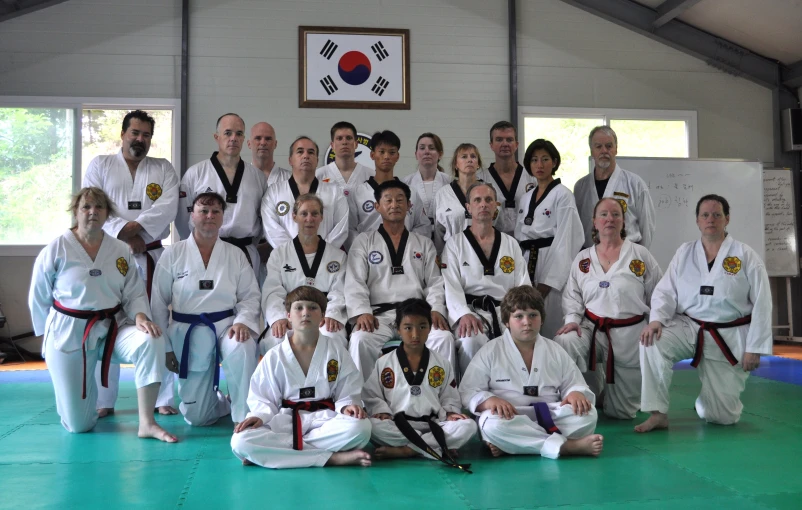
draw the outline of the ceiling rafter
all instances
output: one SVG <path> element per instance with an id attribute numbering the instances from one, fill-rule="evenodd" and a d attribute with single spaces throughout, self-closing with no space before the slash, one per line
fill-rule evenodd
<path id="1" fill-rule="evenodd" d="M 681 15 L 683 13 L 701 1 L 702 0 L 666 0 L 656 8 L 657 17 L 653 23 L 654 28 L 658 28 Z"/>

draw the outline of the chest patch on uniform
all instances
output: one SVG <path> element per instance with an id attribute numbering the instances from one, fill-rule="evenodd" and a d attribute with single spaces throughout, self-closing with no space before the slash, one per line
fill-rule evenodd
<path id="1" fill-rule="evenodd" d="M 523 390 L 524 395 L 532 397 L 537 397 L 538 395 L 538 386 L 525 386 L 524 385 Z"/>
<path id="2" fill-rule="evenodd" d="M 364 202 L 362 206 L 363 211 L 367 213 L 373 212 L 375 207 L 374 202 L 369 200 L 369 201 Z"/>
<path id="3" fill-rule="evenodd" d="M 102 271 L 99 269 L 91 269 L 89 272 L 90 276 L 92 276 L 94 277 L 102 275 Z"/>
<path id="4" fill-rule="evenodd" d="M 381 382 L 384 387 L 388 389 L 393 389 L 395 384 L 395 374 L 391 368 L 387 367 L 382 370 L 380 377 Z"/>
<path id="5" fill-rule="evenodd" d="M 327 271 L 330 273 L 335 273 L 339 271 L 341 266 L 340 267 L 340 263 L 336 261 L 333 261 L 327 264 Z"/>
<path id="6" fill-rule="evenodd" d="M 142 209 L 141 202 L 137 201 L 129 201 L 128 204 L 128 210 L 140 210 Z"/>
<path id="7" fill-rule="evenodd" d="M 499 262 L 499 266 L 503 273 L 508 274 L 513 272 L 515 268 L 515 262 L 513 258 L 509 256 L 503 256 Z"/>
<path id="8" fill-rule="evenodd" d="M 315 386 L 311 387 L 300 388 L 299 393 L 299 398 L 303 399 L 314 398 L 315 396 Z"/>
<path id="9" fill-rule="evenodd" d="M 741 261 L 738 257 L 726 257 L 723 262 L 723 267 L 726 272 L 732 274 L 736 274 L 740 271 L 742 266 Z"/>
<path id="10" fill-rule="evenodd" d="M 551 213 L 552 212 L 548 209 L 546 209 L 543 211 L 543 215 L 550 217 Z"/>
<path id="11" fill-rule="evenodd" d="M 638 277 L 641 277 L 645 272 L 645 263 L 640 260 L 636 259 L 632 260 L 629 266 L 630 271 Z"/>
<path id="12" fill-rule="evenodd" d="M 159 184 L 155 183 L 149 183 L 146 188 L 146 194 L 149 199 L 153 201 L 157 200 L 162 194 L 162 188 Z"/>
<path id="13" fill-rule="evenodd" d="M 444 383 L 445 376 L 445 372 L 443 368 L 438 366 L 434 366 L 429 370 L 428 377 L 428 381 L 431 387 L 436 388 L 440 386 Z"/>
<path id="14" fill-rule="evenodd" d="M 277 204 L 276 208 L 276 212 L 279 216 L 283 216 L 287 214 L 289 212 L 290 208 L 289 203 L 285 201 L 282 201 Z"/>
<path id="15" fill-rule="evenodd" d="M 214 284 L 213 280 L 199 280 L 199 290 L 213 290 L 214 286 Z"/>
<path id="16" fill-rule="evenodd" d="M 327 364 L 327 376 L 328 382 L 335 382 L 337 379 L 339 371 L 339 365 L 337 359 L 330 359 Z"/>
<path id="17" fill-rule="evenodd" d="M 124 276 L 126 276 L 129 269 L 129 266 L 127 260 L 123 257 L 121 257 L 116 260 L 116 266 L 119 272 Z"/>
<path id="18" fill-rule="evenodd" d="M 599 287 L 602 288 L 609 288 L 610 286 L 610 282 L 606 281 L 603 281 L 599 282 Z"/>
<path id="19" fill-rule="evenodd" d="M 621 205 L 622 209 L 624 214 L 626 214 L 628 208 L 626 200 L 619 198 L 620 199 L 616 199 Z"/>
<path id="20" fill-rule="evenodd" d="M 613 197 L 614 196 L 626 198 L 630 198 L 630 195 L 626 193 L 617 191 L 613 193 Z"/>
<path id="21" fill-rule="evenodd" d="M 591 261 L 590 258 L 585 258 L 580 261 L 578 265 L 579 268 L 582 273 L 588 273 L 590 268 Z"/>
<path id="22" fill-rule="evenodd" d="M 383 260 L 383 255 L 378 251 L 373 251 L 369 253 L 368 260 L 371 264 L 378 264 L 382 262 Z"/>
<path id="23" fill-rule="evenodd" d="M 714 287 L 712 286 L 701 286 L 700 289 L 700 295 L 714 295 Z"/>

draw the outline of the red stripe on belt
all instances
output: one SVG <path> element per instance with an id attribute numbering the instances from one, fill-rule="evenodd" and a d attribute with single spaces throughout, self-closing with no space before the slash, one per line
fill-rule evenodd
<path id="1" fill-rule="evenodd" d="M 702 321 L 689 316 L 691 320 L 697 323 L 700 327 L 698 332 L 694 355 L 691 366 L 696 368 L 700 362 L 703 354 L 704 338 L 704 332 L 707 331 L 715 341 L 729 363 L 734 367 L 738 362 L 724 340 L 721 336 L 718 330 L 724 328 L 731 328 L 751 323 L 751 314 L 729 322 L 721 323 Z"/>
<path id="2" fill-rule="evenodd" d="M 151 297 L 152 283 L 156 264 L 154 258 L 147 252 L 163 247 L 161 240 L 157 240 L 146 245 L 146 250 L 144 254 L 147 260 L 146 271 L 147 279 L 146 284 L 146 288 L 148 299 L 149 301 Z"/>
<path id="3" fill-rule="evenodd" d="M 591 338 L 590 351 L 589 369 L 595 372 L 596 362 L 596 333 L 600 329 L 606 334 L 608 341 L 608 353 L 606 365 L 606 382 L 609 384 L 614 384 L 614 356 L 613 345 L 611 337 L 611 329 L 631 326 L 641 322 L 645 319 L 643 315 L 638 315 L 624 319 L 614 319 L 598 316 L 586 309 L 585 315 L 594 325 L 593 333 Z"/>
<path id="4" fill-rule="evenodd" d="M 297 402 L 289 400 L 282 400 L 282 407 L 292 409 L 293 429 L 293 449 L 299 451 L 303 449 L 303 432 L 300 411 L 307 411 L 312 412 L 325 409 L 335 411 L 335 405 L 333 399 L 321 399 L 323 400 Z"/>
<path id="5" fill-rule="evenodd" d="M 86 382 L 87 378 L 86 369 L 86 352 L 85 343 L 92 328 L 97 322 L 102 320 L 111 319 L 111 326 L 105 343 L 101 366 L 101 383 L 104 387 L 108 387 L 108 376 L 112 355 L 118 331 L 118 325 L 114 316 L 122 309 L 121 303 L 113 308 L 101 310 L 78 310 L 67 308 L 57 301 L 54 301 L 53 308 L 60 313 L 76 318 L 87 320 L 84 330 L 82 341 L 83 373 L 82 394 L 82 399 L 86 399 Z"/>

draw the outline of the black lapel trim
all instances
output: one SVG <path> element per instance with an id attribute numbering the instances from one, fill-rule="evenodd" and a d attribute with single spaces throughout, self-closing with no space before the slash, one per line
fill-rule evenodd
<path id="1" fill-rule="evenodd" d="M 306 277 L 311 278 L 315 278 L 321 263 L 326 245 L 326 242 L 319 236 L 319 242 L 317 251 L 314 258 L 311 268 L 308 265 L 305 252 L 304 251 L 298 236 L 293 239 L 293 244 L 301 267 Z"/>
<path id="2" fill-rule="evenodd" d="M 293 176 L 291 176 L 288 182 L 290 188 L 293 196 L 296 201 L 300 193 L 298 186 Z M 309 193 L 312 194 L 316 194 L 319 182 L 316 176 L 312 182 L 310 186 Z"/>
<path id="3" fill-rule="evenodd" d="M 527 224 L 531 224 L 531 221 L 534 217 L 535 211 L 536 209 L 543 201 L 548 195 L 557 185 L 561 184 L 561 180 L 559 178 L 554 180 L 548 185 L 540 199 L 536 200 L 538 189 L 538 187 L 535 187 L 532 192 L 533 193 L 532 198 L 530 201 L 529 207 L 526 218 L 527 220 L 531 220 Z"/>
<path id="4" fill-rule="evenodd" d="M 495 237 L 489 260 L 485 255 L 481 247 L 469 228 L 464 230 L 464 233 L 469 243 L 478 257 L 484 268 L 484 275 L 494 275 L 494 267 L 500 250 L 501 240 L 501 233 L 494 228 Z"/>
<path id="5" fill-rule="evenodd" d="M 215 151 L 210 159 L 219 179 L 223 185 L 226 192 L 226 196 L 225 199 L 227 203 L 236 203 L 238 193 L 244 173 L 245 167 L 244 161 L 240 158 L 235 174 L 233 183 L 230 183 L 224 169 L 217 158 L 219 151 Z"/>
<path id="6" fill-rule="evenodd" d="M 400 239 L 398 251 L 395 250 L 392 240 L 382 224 L 378 227 L 378 232 L 384 240 L 387 246 L 390 256 L 393 269 L 403 267 L 403 259 L 409 234 L 408 230 L 405 228 Z M 392 273 L 395 274 L 404 274 L 402 273 Z"/>
<path id="7" fill-rule="evenodd" d="M 466 204 L 467 200 L 458 183 L 456 180 L 455 180 L 450 183 L 450 185 L 458 200 L 461 204 L 465 211 L 465 217 L 469 219 L 471 218 L 471 216 L 467 209 Z"/>
<path id="8" fill-rule="evenodd" d="M 500 190 L 505 200 L 504 207 L 513 209 L 516 208 L 515 195 L 522 175 L 524 170 L 522 165 L 518 164 L 518 165 L 515 171 L 514 178 L 511 184 L 511 189 L 508 191 L 493 164 L 488 167 L 488 171 Z"/>
<path id="9" fill-rule="evenodd" d="M 418 368 L 418 372 L 413 373 L 409 364 L 408 359 L 402 345 L 395 349 L 396 356 L 402 369 L 402 372 L 407 382 L 411 386 L 419 386 L 423 383 L 426 371 L 429 364 L 429 349 L 425 346 L 422 354 L 420 364 Z"/>

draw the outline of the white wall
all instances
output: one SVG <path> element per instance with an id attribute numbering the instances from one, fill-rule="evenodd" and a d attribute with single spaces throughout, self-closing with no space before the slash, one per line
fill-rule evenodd
<path id="1" fill-rule="evenodd" d="M 326 147 L 329 127 L 339 119 L 354 122 L 360 130 L 394 129 L 403 141 L 400 175 L 414 170 L 413 145 L 420 132 L 433 131 L 443 137 L 447 153 L 463 140 L 476 143 L 489 159 L 487 128 L 495 121 L 508 117 L 507 7 L 505 1 L 463 0 L 192 0 L 190 18 L 190 83 L 188 165 L 208 157 L 215 148 L 212 136 L 215 118 L 227 111 L 239 112 L 249 124 L 265 119 L 275 125 L 279 140 L 278 161 L 286 161 L 288 143 L 298 134 L 307 134 Z M 773 160 L 770 91 L 745 80 L 726 75 L 689 56 L 555 0 L 519 0 L 519 105 L 698 110 L 699 157 Z M 73 0 L 0 24 L 0 95 L 34 95 L 123 97 L 178 97 L 180 89 L 180 0 L 147 0 L 137 3 L 121 0 Z M 411 111 L 298 109 L 298 25 L 362 26 L 411 29 Z M 16 334 L 31 330 L 25 300 L 33 257 L 0 258 L 0 300 Z"/>

